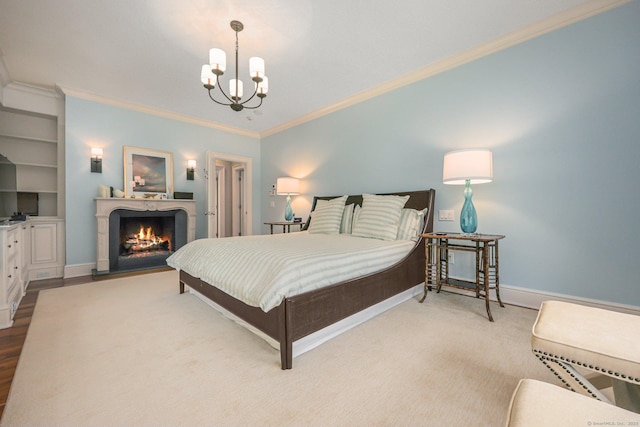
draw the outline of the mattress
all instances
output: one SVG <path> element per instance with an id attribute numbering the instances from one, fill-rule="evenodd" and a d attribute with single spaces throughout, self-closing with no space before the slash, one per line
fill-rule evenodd
<path id="1" fill-rule="evenodd" d="M 279 305 L 285 297 L 292 296 L 379 271 L 394 264 L 407 256 L 416 243 L 408 240 L 385 241 L 376 239 L 356 237 L 349 234 L 328 235 L 297 232 L 284 234 L 247 236 L 212 239 L 201 239 L 193 241 L 182 247 L 167 259 L 167 264 L 177 270 L 181 270 L 212 285 L 251 306 L 259 307 L 266 312 Z"/>

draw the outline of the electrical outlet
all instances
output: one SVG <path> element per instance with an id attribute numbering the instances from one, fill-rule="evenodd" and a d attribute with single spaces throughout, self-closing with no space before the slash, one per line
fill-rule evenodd
<path id="1" fill-rule="evenodd" d="M 439 221 L 454 221 L 454 210 L 439 210 L 439 214 L 438 217 Z"/>
<path id="2" fill-rule="evenodd" d="M 455 264 L 455 257 L 453 252 L 448 252 L 448 260 L 449 264 Z"/>

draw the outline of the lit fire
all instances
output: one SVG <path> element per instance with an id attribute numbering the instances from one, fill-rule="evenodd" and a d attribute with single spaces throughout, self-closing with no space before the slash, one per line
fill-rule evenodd
<path id="1" fill-rule="evenodd" d="M 156 236 L 151 226 L 146 228 L 141 225 L 138 233 L 130 235 L 124 243 L 125 249 L 130 252 L 135 252 L 159 250 L 163 249 L 166 250 L 171 250 L 169 239 L 158 236 Z"/>

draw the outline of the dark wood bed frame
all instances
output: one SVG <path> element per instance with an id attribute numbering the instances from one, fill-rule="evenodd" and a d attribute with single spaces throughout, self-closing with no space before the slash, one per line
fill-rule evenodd
<path id="1" fill-rule="evenodd" d="M 395 264 L 375 273 L 341 282 L 327 287 L 285 298 L 279 306 L 265 312 L 258 307 L 249 306 L 211 285 L 180 270 L 180 293 L 184 293 L 186 285 L 208 298 L 280 343 L 281 363 L 282 369 L 291 369 L 293 360 L 292 350 L 293 342 L 311 334 L 417 285 L 425 281 L 425 256 L 424 241 L 421 237 L 407 256 Z M 423 191 L 391 193 L 398 195 L 410 195 L 405 208 L 421 209 L 428 208 L 423 232 L 433 232 L 435 189 Z M 355 203 L 362 205 L 362 195 L 348 197 L 346 204 Z M 334 197 L 315 197 L 313 203 L 312 212 L 318 199 L 330 199 Z M 310 224 L 308 219 L 304 229 Z"/>

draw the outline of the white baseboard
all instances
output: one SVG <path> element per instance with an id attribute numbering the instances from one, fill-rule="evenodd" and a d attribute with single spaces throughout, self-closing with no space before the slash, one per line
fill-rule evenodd
<path id="1" fill-rule="evenodd" d="M 506 285 L 500 285 L 501 300 L 505 303 L 531 308 L 538 309 L 543 301 L 548 300 L 552 300 L 561 301 L 604 309 L 630 314 L 640 315 L 640 307 L 612 302 L 586 298 L 550 292 L 536 290 Z"/>
<path id="2" fill-rule="evenodd" d="M 66 265 L 64 268 L 64 278 L 69 278 L 92 275 L 92 270 L 96 268 L 96 263 L 88 263 L 86 264 Z"/>
<path id="3" fill-rule="evenodd" d="M 543 301 L 550 300 L 560 301 L 589 306 L 629 314 L 640 315 L 640 307 L 611 302 L 592 299 L 569 295 L 507 285 L 500 284 L 500 294 L 502 302 L 509 304 L 538 310 Z M 442 290 L 467 295 L 475 295 L 475 291 L 470 291 L 444 286 L 443 285 Z M 490 291 L 490 300 L 497 301 L 495 297 L 495 291 Z"/>

